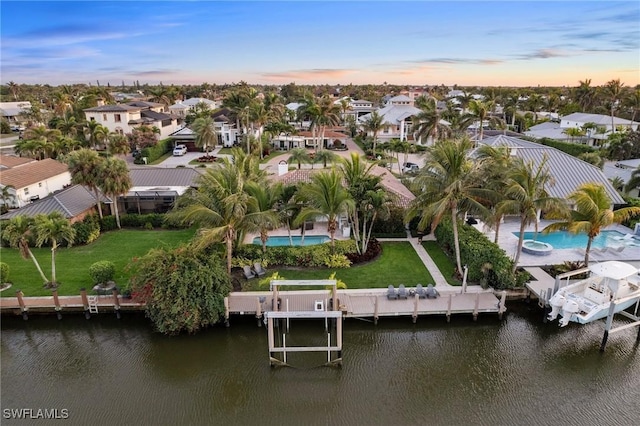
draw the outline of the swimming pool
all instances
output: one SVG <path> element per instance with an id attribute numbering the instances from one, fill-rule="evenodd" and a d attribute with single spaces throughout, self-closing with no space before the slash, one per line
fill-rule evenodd
<path id="1" fill-rule="evenodd" d="M 524 239 L 534 239 L 535 236 L 536 241 L 544 242 L 552 245 L 554 249 L 586 248 L 588 238 L 586 234 L 573 234 L 566 231 L 557 231 L 545 234 L 538 232 L 537 237 L 535 232 L 524 232 Z M 621 240 L 626 234 L 616 231 L 602 231 L 599 235 L 595 237 L 592 243 L 592 248 L 601 248 L 605 247 L 618 246 L 622 244 L 629 245 L 629 240 Z M 640 244 L 640 240 L 635 237 L 630 240 L 635 244 Z M 519 232 L 513 232 L 513 236 L 519 237 Z"/>
<path id="2" fill-rule="evenodd" d="M 302 242 L 302 237 L 298 235 L 299 236 L 292 236 L 291 238 L 294 246 L 304 246 L 315 245 L 328 242 L 330 241 L 330 237 L 326 235 L 317 235 L 305 236 Z M 267 241 L 266 246 L 289 246 L 291 242 L 288 236 L 270 236 Z M 253 244 L 261 245 L 262 243 L 259 237 L 253 238 Z"/>

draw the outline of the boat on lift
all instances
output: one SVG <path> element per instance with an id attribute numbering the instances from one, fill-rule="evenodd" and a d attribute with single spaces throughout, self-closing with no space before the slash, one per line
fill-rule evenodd
<path id="1" fill-rule="evenodd" d="M 590 276 L 585 279 L 561 288 L 550 298 L 549 303 L 552 309 L 548 316 L 548 320 L 553 321 L 560 315 L 559 326 L 564 327 L 570 322 L 585 324 L 607 317 L 612 301 L 615 305 L 614 314 L 622 311 L 632 306 L 640 300 L 640 279 L 639 270 L 630 264 L 618 261 L 608 261 L 589 265 Z"/>

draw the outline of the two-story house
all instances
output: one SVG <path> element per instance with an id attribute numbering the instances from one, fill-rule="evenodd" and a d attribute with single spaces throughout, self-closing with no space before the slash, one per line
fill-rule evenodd
<path id="1" fill-rule="evenodd" d="M 212 111 L 218 108 L 219 104 L 212 100 L 204 98 L 190 98 L 183 101 L 181 99 L 175 104 L 169 106 L 168 109 L 171 114 L 184 119 L 190 111 L 191 111 L 199 104 L 204 104 Z"/>
<path id="2" fill-rule="evenodd" d="M 100 104 L 96 107 L 84 109 L 86 121 L 95 121 L 104 126 L 110 131 L 122 134 L 131 133 L 134 128 L 144 125 L 158 128 L 160 131 L 159 138 L 162 139 L 167 137 L 178 129 L 177 117 L 171 115 L 164 112 L 165 107 L 163 104 L 138 101 L 125 104 L 108 105 Z"/>
<path id="3" fill-rule="evenodd" d="M 530 137 L 539 138 L 548 138 L 578 142 L 593 145 L 606 140 L 613 130 L 621 127 L 631 130 L 637 130 L 639 123 L 617 117 L 608 115 L 584 113 L 573 113 L 560 118 L 559 122 L 546 122 L 533 126 L 523 134 Z M 568 129 L 578 129 L 582 131 L 582 135 L 576 136 L 571 134 Z"/>
<path id="4" fill-rule="evenodd" d="M 404 142 L 410 139 L 412 123 L 412 117 L 420 113 L 421 109 L 414 107 L 414 100 L 405 95 L 398 95 L 387 100 L 385 106 L 376 111 L 383 118 L 384 128 L 378 133 L 377 137 L 380 142 L 386 142 L 395 139 L 399 139 Z M 371 116 L 371 114 L 364 114 L 359 119 L 359 124 L 363 125 Z M 368 133 L 372 136 L 372 131 Z"/>

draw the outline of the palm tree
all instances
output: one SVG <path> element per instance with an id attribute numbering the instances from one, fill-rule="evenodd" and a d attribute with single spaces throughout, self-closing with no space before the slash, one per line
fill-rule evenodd
<path id="1" fill-rule="evenodd" d="M 21 255 L 25 260 L 30 258 L 34 263 L 44 283 L 50 282 L 44 274 L 37 259 L 31 251 L 29 247 L 30 240 L 35 233 L 33 225 L 33 219 L 25 216 L 16 216 L 9 221 L 4 228 L 2 235 L 4 239 L 9 242 L 10 247 L 14 248 L 18 248 Z"/>
<path id="2" fill-rule="evenodd" d="M 574 98 L 580 107 L 583 112 L 590 112 L 590 111 L 595 99 L 596 91 L 594 87 L 591 87 L 591 79 L 585 79 L 585 81 L 579 81 L 579 86 L 574 89 Z"/>
<path id="3" fill-rule="evenodd" d="M 14 98 L 14 101 L 17 101 L 18 97 L 19 89 L 19 85 L 16 83 L 12 81 L 10 81 L 7 85 Z"/>
<path id="4" fill-rule="evenodd" d="M 526 163 L 520 159 L 516 160 L 507 180 L 504 194 L 507 198 L 499 203 L 498 208 L 501 214 L 516 214 L 520 216 L 520 228 L 518 244 L 512 272 L 516 271 L 524 239 L 525 228 L 532 223 L 535 223 L 535 230 L 538 231 L 538 213 L 543 210 L 552 213 L 562 212 L 566 207 L 564 200 L 550 196 L 547 190 L 547 186 L 554 184 L 553 178 L 546 167 L 546 157 L 536 168 L 531 161 Z"/>
<path id="5" fill-rule="evenodd" d="M 373 133 L 373 147 L 372 154 L 375 159 L 376 152 L 377 136 L 379 131 L 385 127 L 384 120 L 383 116 L 379 115 L 377 111 L 373 111 L 365 121 L 364 126 L 365 131 Z"/>
<path id="6" fill-rule="evenodd" d="M 410 204 L 404 221 L 408 222 L 419 214 L 421 218 L 417 228 L 424 230 L 430 223 L 432 231 L 436 229 L 445 214 L 450 214 L 453 228 L 456 263 L 459 272 L 462 273 L 458 228 L 458 215 L 463 212 L 480 212 L 486 217 L 486 209 L 481 202 L 491 198 L 491 190 L 481 188 L 481 180 L 478 175 L 478 165 L 469 159 L 468 155 L 473 146 L 467 138 L 458 140 L 443 140 L 428 148 L 426 152 L 425 166 L 416 177 L 412 185 L 417 196 Z"/>
<path id="7" fill-rule="evenodd" d="M 58 121 L 56 125 L 56 128 L 61 131 L 62 135 L 69 137 L 75 137 L 78 132 L 78 123 L 75 116 L 68 112 L 62 116 Z"/>
<path id="8" fill-rule="evenodd" d="M 431 136 L 434 143 L 438 141 L 440 135 L 447 137 L 451 135 L 451 130 L 449 126 L 441 122 L 442 120 L 440 112 L 438 110 L 435 98 L 431 98 L 434 102 L 426 102 L 422 108 L 422 112 L 413 117 L 416 124 L 414 129 L 416 137 L 420 139 L 421 141 L 423 137 L 426 143 Z"/>
<path id="9" fill-rule="evenodd" d="M 198 246 L 202 248 L 216 242 L 222 241 L 226 244 L 227 260 L 227 272 L 231 274 L 233 247 L 237 236 L 253 226 L 247 217 L 248 213 L 256 210 L 256 200 L 244 190 L 245 181 L 243 176 L 231 162 L 225 159 L 223 167 L 216 169 L 207 169 L 206 173 L 200 178 L 200 185 L 197 191 L 190 193 L 180 199 L 170 216 L 178 219 L 188 224 L 196 224 L 200 226 Z"/>
<path id="10" fill-rule="evenodd" d="M 109 134 L 109 130 L 104 126 L 95 121 L 88 121 L 86 127 L 86 135 L 90 144 L 95 148 L 97 148 L 99 143 L 103 143 Z"/>
<path id="11" fill-rule="evenodd" d="M 478 123 L 476 130 L 476 143 L 481 140 L 482 142 L 485 122 L 490 125 L 496 125 L 504 128 L 504 121 L 499 117 L 490 115 L 493 106 L 491 103 L 473 99 L 469 104 L 469 112 L 463 118 L 463 123 L 466 124 Z"/>
<path id="12" fill-rule="evenodd" d="M 569 212 L 569 216 L 567 220 L 551 224 L 544 228 L 542 232 L 549 232 L 559 230 L 566 230 L 574 234 L 581 233 L 587 233 L 588 239 L 585 254 L 585 264 L 588 265 L 589 261 L 589 255 L 593 239 L 600 233 L 603 228 L 613 224 L 619 224 L 634 216 L 640 215 L 640 207 L 629 207 L 613 210 L 611 200 L 602 184 L 588 183 L 584 183 L 568 197 L 575 204 L 575 209 Z"/>
<path id="13" fill-rule="evenodd" d="M 121 229 L 120 219 L 118 209 L 118 197 L 126 192 L 131 188 L 132 184 L 129 174 L 129 170 L 125 161 L 114 157 L 109 157 L 103 161 L 99 170 L 99 181 L 98 185 L 104 194 L 111 198 L 115 213 L 117 226 Z"/>
<path id="14" fill-rule="evenodd" d="M 573 142 L 574 138 L 584 136 L 586 133 L 583 129 L 575 127 L 569 127 L 561 132 L 569 136 L 571 141 Z"/>
<path id="15" fill-rule="evenodd" d="M 636 118 L 638 111 L 640 111 L 640 89 L 636 88 L 635 90 L 630 93 L 625 99 L 625 104 L 632 110 L 632 114 L 631 121 L 634 122 Z"/>
<path id="16" fill-rule="evenodd" d="M 245 186 L 245 190 L 256 202 L 252 204 L 253 208 L 247 216 L 247 220 L 250 224 L 248 230 L 257 230 L 260 234 L 260 239 L 262 243 L 263 253 L 266 253 L 266 244 L 269 236 L 268 233 L 282 224 L 281 217 L 276 209 L 276 206 L 281 197 L 282 186 L 278 184 L 275 185 L 263 184 L 256 182 L 247 182 Z"/>
<path id="17" fill-rule="evenodd" d="M 57 287 L 55 257 L 56 252 L 60 244 L 58 243 L 66 242 L 69 247 L 73 244 L 75 236 L 75 230 L 67 219 L 58 212 L 54 212 L 47 215 L 41 214 L 34 216 L 34 223 L 36 238 L 36 246 L 41 247 L 44 243 L 51 242 L 51 275 L 52 273 L 51 287 Z"/>
<path id="18" fill-rule="evenodd" d="M 327 216 L 328 220 L 327 229 L 330 235 L 332 249 L 335 249 L 335 234 L 338 224 L 337 220 L 339 215 L 350 213 L 355 207 L 354 202 L 349 193 L 342 185 L 342 177 L 335 169 L 328 172 L 321 172 L 312 176 L 312 183 L 301 185 L 297 193 L 298 198 L 306 204 L 303 208 L 294 224 L 302 224 L 305 220 L 319 216 Z"/>
<path id="19" fill-rule="evenodd" d="M 640 187 L 640 166 L 633 171 L 629 180 L 625 186 L 624 189 L 625 193 L 629 193 L 630 191 L 639 187 Z"/>
<path id="20" fill-rule="evenodd" d="M 334 101 L 327 96 L 323 96 L 317 104 L 318 108 L 317 113 L 315 117 L 316 123 L 320 128 L 320 139 L 321 147 L 325 149 L 324 142 L 324 138 L 327 127 L 332 126 L 330 127 L 337 126 L 340 122 L 340 107 L 333 102 Z"/>
<path id="21" fill-rule="evenodd" d="M 625 85 L 618 79 L 609 81 L 606 85 L 606 91 L 610 98 L 611 105 L 610 109 L 611 117 L 612 129 L 612 133 L 616 133 L 616 129 L 614 121 L 614 112 L 617 107 L 617 104 L 621 97 L 622 93 L 622 87 Z"/>
<path id="22" fill-rule="evenodd" d="M 297 163 L 298 169 L 299 171 L 301 167 L 301 163 L 307 163 L 311 161 L 307 148 L 295 148 L 291 150 L 290 155 L 288 159 L 288 164 Z"/>
<path id="23" fill-rule="evenodd" d="M 0 198 L 2 202 L 3 207 L 9 208 L 9 204 L 13 205 L 14 204 L 16 199 L 15 188 L 13 185 L 6 185 L 1 188 L 1 193 Z"/>
<path id="24" fill-rule="evenodd" d="M 209 149 L 217 144 L 218 140 L 218 135 L 214 125 L 213 119 L 210 117 L 203 117 L 195 120 L 192 126 L 193 130 L 196 134 L 196 138 L 195 142 L 196 146 L 205 150 L 206 156 L 209 156 Z"/>
<path id="25" fill-rule="evenodd" d="M 326 149 L 321 149 L 316 152 L 314 156 L 314 161 L 323 163 L 323 168 L 327 168 L 327 163 L 331 163 L 335 162 L 338 158 L 338 156 L 334 153 Z"/>
<path id="26" fill-rule="evenodd" d="M 108 135 L 108 145 L 107 147 L 109 154 L 114 155 L 118 154 L 125 155 L 130 152 L 130 146 L 127 137 L 123 135 L 118 133 L 113 132 Z"/>
<path id="27" fill-rule="evenodd" d="M 98 207 L 99 215 L 102 220 L 103 214 L 100 200 L 100 196 L 98 188 L 102 178 L 99 174 L 105 159 L 99 156 L 96 152 L 88 149 L 81 149 L 71 153 L 67 159 L 72 183 L 84 185 L 93 191 Z"/>

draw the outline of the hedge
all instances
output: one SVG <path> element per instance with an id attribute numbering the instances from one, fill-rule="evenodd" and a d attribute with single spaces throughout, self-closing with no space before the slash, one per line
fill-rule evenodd
<path id="1" fill-rule="evenodd" d="M 355 242 L 351 240 L 335 241 L 335 252 L 331 253 L 331 246 L 329 243 L 306 246 L 266 246 L 266 252 L 263 253 L 261 245 L 251 244 L 246 244 L 239 246 L 236 250 L 235 257 L 241 259 L 245 259 L 251 262 L 260 261 L 266 266 L 271 265 L 291 266 L 300 267 L 318 267 L 325 266 L 332 262 L 331 254 L 341 255 L 345 255 L 356 252 Z"/>
<path id="2" fill-rule="evenodd" d="M 516 277 L 512 275 L 513 262 L 499 246 L 490 240 L 482 233 L 476 229 L 460 221 L 458 225 L 458 229 L 460 248 L 461 263 L 468 266 L 468 281 L 485 284 L 497 289 L 511 288 L 524 285 L 528 278 L 528 273 L 518 273 Z M 434 233 L 439 245 L 445 252 L 450 254 L 454 252 L 454 246 L 453 228 L 450 220 L 445 219 L 439 224 Z"/>
<path id="3" fill-rule="evenodd" d="M 159 141 L 155 146 L 142 149 L 139 157 L 142 158 L 147 157 L 147 165 L 157 160 L 165 154 L 169 152 L 173 149 L 173 143 L 172 139 L 168 138 Z"/>
<path id="4" fill-rule="evenodd" d="M 576 143 L 564 142 L 559 141 L 554 139 L 546 138 L 540 139 L 533 139 L 532 141 L 543 145 L 552 147 L 564 152 L 575 157 L 577 157 L 582 154 L 586 153 L 597 152 L 594 148 L 589 146 Z"/>
<path id="5" fill-rule="evenodd" d="M 182 229 L 188 227 L 176 221 L 169 220 L 165 214 L 153 213 L 147 214 L 124 214 L 120 215 L 121 226 L 125 228 L 138 228 L 151 229 L 155 228 L 176 229 Z M 100 223 L 100 229 L 104 232 L 117 229 L 117 226 L 115 216 L 104 216 Z"/>

